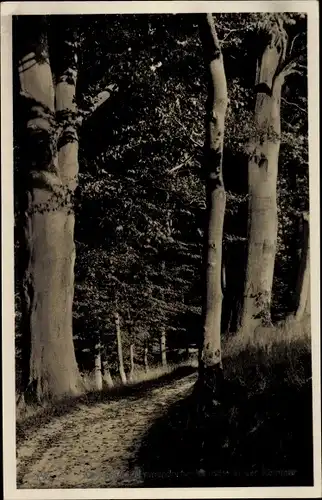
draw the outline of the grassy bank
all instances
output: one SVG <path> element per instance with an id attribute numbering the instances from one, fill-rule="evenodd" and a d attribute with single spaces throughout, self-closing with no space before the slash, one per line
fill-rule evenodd
<path id="1" fill-rule="evenodd" d="M 173 406 L 166 417 L 155 423 L 146 435 L 140 453 L 140 463 L 145 472 L 146 485 L 151 487 L 166 486 L 272 486 L 307 485 L 312 484 L 312 416 L 310 327 L 305 322 L 301 325 L 284 322 L 274 329 L 265 328 L 248 337 L 235 336 L 224 342 L 224 390 L 218 405 L 211 401 L 201 403 L 197 393 Z"/>
<path id="2" fill-rule="evenodd" d="M 91 400 L 94 398 L 100 399 L 117 394 L 121 394 L 127 391 L 127 388 L 136 387 L 145 382 L 156 381 L 167 375 L 173 374 L 179 370 L 186 367 L 198 368 L 196 360 L 192 360 L 178 364 L 168 364 L 166 367 L 158 366 L 151 367 L 148 371 L 140 369 L 134 371 L 132 379 L 127 381 L 125 386 L 118 376 L 113 379 L 114 387 L 108 387 L 104 385 L 102 391 L 97 391 L 95 385 L 95 372 L 81 374 L 85 388 L 85 393 L 78 397 L 69 397 L 53 401 L 45 401 L 41 404 L 26 404 L 20 394 L 16 394 L 16 401 L 20 402 L 16 405 L 16 423 L 23 425 L 25 421 L 29 419 L 45 412 L 49 414 L 51 413 L 55 414 L 59 406 L 74 406 L 73 402 Z"/>
<path id="3" fill-rule="evenodd" d="M 60 417 L 69 413 L 80 411 L 83 406 L 94 406 L 101 403 L 119 400 L 125 400 L 129 397 L 139 398 L 145 393 L 152 389 L 174 381 L 197 371 L 194 362 L 190 363 L 186 362 L 179 365 L 170 365 L 165 368 L 158 367 L 150 370 L 146 373 L 137 372 L 135 378 L 126 385 L 116 382 L 113 388 L 105 388 L 100 391 L 88 389 L 84 394 L 76 397 L 69 397 L 39 405 L 25 405 L 17 410 L 16 427 L 16 435 L 18 444 L 25 439 L 37 429 L 45 426 L 52 420 Z"/>

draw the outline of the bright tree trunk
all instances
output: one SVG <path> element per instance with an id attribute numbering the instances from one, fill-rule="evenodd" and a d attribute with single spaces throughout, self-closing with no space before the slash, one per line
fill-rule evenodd
<path id="1" fill-rule="evenodd" d="M 204 309 L 203 345 L 200 360 L 200 378 L 210 381 L 215 377 L 214 382 L 216 381 L 218 372 L 222 369 L 221 333 L 222 291 L 221 285 L 222 275 L 222 242 L 226 197 L 223 180 L 222 168 L 223 146 L 225 117 L 228 99 L 227 94 L 227 86 L 222 53 L 216 32 L 215 23 L 212 15 L 208 14 L 201 34 L 203 38 L 204 54 L 209 67 L 210 75 L 210 81 L 208 101 L 207 130 L 207 138 L 205 164 L 207 199 L 208 221 L 205 262 L 206 266 L 206 293 Z"/>
<path id="2" fill-rule="evenodd" d="M 119 373 L 123 384 L 126 384 L 127 382 L 126 376 L 124 368 L 123 355 L 122 342 L 120 324 L 120 318 L 118 313 L 115 313 L 115 322 L 117 341 L 118 362 L 119 368 Z"/>
<path id="3" fill-rule="evenodd" d="M 106 385 L 109 388 L 113 388 L 114 386 L 113 380 L 109 369 L 107 361 L 104 361 L 102 367 L 103 365 L 103 381 Z"/>
<path id="4" fill-rule="evenodd" d="M 95 388 L 99 391 L 101 391 L 103 387 L 102 370 L 101 352 L 101 348 L 99 344 L 95 347 Z"/>
<path id="5" fill-rule="evenodd" d="M 162 366 L 165 367 L 167 366 L 166 346 L 166 335 L 165 330 L 166 329 L 162 328 L 161 333 L 160 342 L 161 360 Z"/>
<path id="6" fill-rule="evenodd" d="M 106 355 L 106 351 L 104 350 L 103 349 L 102 356 L 102 360 L 103 382 L 108 388 L 112 388 L 114 385 L 111 375 L 108 362 Z"/>
<path id="7" fill-rule="evenodd" d="M 291 316 L 297 321 L 301 321 L 303 317 L 310 314 L 310 245 L 309 213 L 304 213 L 302 218 L 303 226 L 303 244 L 300 264 L 296 289 L 295 291 L 294 310 L 294 314 Z"/>
<path id="8" fill-rule="evenodd" d="M 149 369 L 148 360 L 148 349 L 147 345 L 144 349 L 144 364 L 145 370 L 147 373 Z"/>
<path id="9" fill-rule="evenodd" d="M 83 387 L 75 356 L 72 333 L 72 307 L 74 282 L 73 275 L 75 252 L 73 237 L 74 220 L 71 196 L 76 185 L 78 168 L 77 155 L 77 141 L 60 149 L 58 142 L 59 134 L 63 139 L 66 134 L 65 126 L 57 129 L 55 100 L 62 110 L 76 106 L 71 103 L 75 94 L 76 72 L 72 84 L 68 85 L 68 89 L 58 85 L 55 91 L 48 53 L 45 21 L 41 15 L 33 21 L 33 26 L 27 23 L 27 30 L 36 30 L 30 36 L 38 35 L 36 55 L 26 41 L 25 52 L 20 56 L 19 70 L 21 93 L 29 112 L 29 117 L 27 121 L 25 143 L 27 147 L 25 169 L 28 162 L 27 205 L 24 212 L 24 228 L 25 266 L 23 274 L 23 325 L 25 329 L 26 351 L 29 361 L 25 365 L 25 391 L 40 400 L 81 393 Z"/>
<path id="10" fill-rule="evenodd" d="M 255 91 L 256 95 L 256 101 L 254 117 L 254 133 L 249 145 L 248 179 L 249 187 L 248 250 L 246 276 L 244 291 L 244 300 L 240 321 L 241 331 L 252 333 L 258 327 L 271 325 L 270 308 L 277 240 L 277 181 L 281 126 L 280 107 L 282 87 L 287 71 L 279 73 L 280 66 L 283 61 L 286 41 L 284 31 L 278 32 L 279 26 L 276 24 L 265 30 L 264 36 L 271 35 L 258 62 Z"/>
<path id="11" fill-rule="evenodd" d="M 130 347 L 130 369 L 129 380 L 133 380 L 134 376 L 135 365 L 134 364 L 134 344 L 131 344 Z"/>

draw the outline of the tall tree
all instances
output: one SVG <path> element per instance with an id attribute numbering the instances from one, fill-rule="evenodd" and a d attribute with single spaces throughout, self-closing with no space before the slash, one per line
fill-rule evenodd
<path id="1" fill-rule="evenodd" d="M 115 325 L 117 341 L 118 361 L 119 373 L 123 384 L 127 384 L 127 380 L 124 368 L 123 353 L 122 341 L 122 337 L 120 325 L 120 317 L 118 312 L 116 312 L 114 318 L 115 316 Z"/>
<path id="2" fill-rule="evenodd" d="M 103 349 L 101 357 L 102 376 L 103 381 L 106 386 L 106 387 L 111 388 L 114 386 L 113 380 L 111 376 L 110 370 L 106 354 L 106 349 Z"/>
<path id="3" fill-rule="evenodd" d="M 277 181 L 279 153 L 281 138 L 281 100 L 282 88 L 286 77 L 297 71 L 295 60 L 285 64 L 287 52 L 288 39 L 283 19 L 280 15 L 269 15 L 259 22 L 257 38 L 259 54 L 257 62 L 257 67 L 255 87 L 256 102 L 253 120 L 253 135 L 249 144 L 248 180 L 249 187 L 248 246 L 247 266 L 244 293 L 244 301 L 241 316 L 241 331 L 254 331 L 257 326 L 271 324 L 270 312 L 277 239 Z"/>
<path id="4" fill-rule="evenodd" d="M 211 13 L 201 20 L 201 33 L 205 59 L 210 73 L 207 116 L 205 167 L 208 217 L 206 236 L 205 262 L 206 266 L 206 288 L 204 310 L 203 341 L 200 363 L 200 380 L 206 379 L 208 384 L 212 380 L 215 386 L 222 369 L 221 334 L 222 292 L 221 284 L 222 270 L 222 250 L 223 228 L 226 198 L 224 186 L 222 169 L 223 159 L 223 149 L 225 118 L 228 101 L 227 92 L 227 85 L 224 66 L 223 57 L 216 30 L 215 21 Z"/>
<path id="5" fill-rule="evenodd" d="M 144 348 L 144 363 L 145 371 L 147 372 L 149 371 L 148 358 L 148 348 L 147 343 Z"/>
<path id="6" fill-rule="evenodd" d="M 95 388 L 98 390 L 102 390 L 103 386 L 102 367 L 102 366 L 101 346 L 99 342 L 95 347 Z"/>
<path id="7" fill-rule="evenodd" d="M 110 97 L 114 85 L 104 86 L 105 90 L 94 96 L 92 90 L 88 92 L 85 109 L 79 110 L 76 101 L 76 86 L 79 70 L 78 59 L 81 37 L 79 16 L 17 16 L 14 23 L 14 45 L 16 98 L 14 102 L 14 110 L 19 126 L 16 135 L 18 150 L 15 184 L 20 216 L 18 220 L 19 245 L 18 272 L 22 291 L 21 298 L 23 341 L 23 381 L 24 391 L 39 400 L 70 394 L 77 394 L 84 389 L 75 357 L 72 328 L 73 317 L 75 245 L 74 240 L 74 196 L 78 183 L 78 158 L 79 126 Z"/>
<path id="8" fill-rule="evenodd" d="M 134 347 L 135 347 L 133 343 L 131 343 L 130 346 L 130 367 L 129 380 L 132 381 L 134 377 L 135 364 L 134 363 Z"/>
<path id="9" fill-rule="evenodd" d="M 302 215 L 302 243 L 301 256 L 297 282 L 294 297 L 294 312 L 289 318 L 298 321 L 302 321 L 303 317 L 310 314 L 310 242 L 309 219 L 309 214 L 305 211 Z"/>
<path id="10" fill-rule="evenodd" d="M 162 327 L 161 330 L 160 343 L 161 361 L 162 366 L 165 367 L 167 366 L 167 362 L 166 343 L 166 332 L 164 327 Z"/>
<path id="11" fill-rule="evenodd" d="M 25 181 L 24 188 L 26 194 L 22 208 L 24 214 L 21 245 L 22 293 L 24 340 L 25 346 L 24 389 L 39 400 L 71 394 L 77 394 L 83 389 L 75 355 L 72 334 L 72 308 L 74 284 L 74 270 L 75 249 L 73 235 L 74 225 L 73 196 L 77 183 L 78 166 L 75 91 L 77 75 L 77 59 L 74 29 L 63 29 L 63 38 L 60 45 L 60 65 L 55 76 L 50 63 L 48 37 L 48 19 L 44 16 L 20 16 L 15 24 L 20 90 L 20 110 L 25 111 L 21 168 Z"/>

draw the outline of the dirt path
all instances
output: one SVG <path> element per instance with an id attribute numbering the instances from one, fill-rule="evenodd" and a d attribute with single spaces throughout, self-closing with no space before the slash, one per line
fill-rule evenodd
<path id="1" fill-rule="evenodd" d="M 33 431 L 17 448 L 17 487 L 22 488 L 76 488 L 137 487 L 143 486 L 143 477 L 135 458 L 145 433 L 155 420 L 167 412 L 170 405 L 189 394 L 196 378 L 195 373 L 191 375 L 154 387 L 140 395 L 134 394 L 115 401 L 107 401 L 94 406 L 78 405 L 77 410 L 53 420 L 44 427 Z"/>

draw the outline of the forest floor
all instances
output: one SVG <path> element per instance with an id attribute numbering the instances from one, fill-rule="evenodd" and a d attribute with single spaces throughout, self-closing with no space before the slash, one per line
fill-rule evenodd
<path id="1" fill-rule="evenodd" d="M 153 421 L 165 414 L 171 404 L 185 397 L 190 393 L 196 379 L 196 370 L 186 367 L 156 380 L 138 384 L 111 395 L 107 401 L 85 400 L 66 413 L 60 412 L 42 427 L 25 425 L 18 430 L 17 457 L 17 487 L 22 488 L 74 488 L 141 487 L 144 482 L 141 469 L 137 463 L 136 458 L 144 434 Z"/>
<path id="2" fill-rule="evenodd" d="M 257 339 L 247 339 L 237 336 L 224 345 L 224 383 L 218 402 L 211 397 L 203 400 L 196 389 L 197 370 L 191 366 L 183 366 L 159 378 L 84 396 L 66 401 L 17 423 L 17 487 L 22 488 L 91 488 L 124 487 L 182 487 L 309 486 L 313 484 L 311 355 L 309 334 L 291 325 L 287 328 L 267 329 L 261 332 Z"/>

